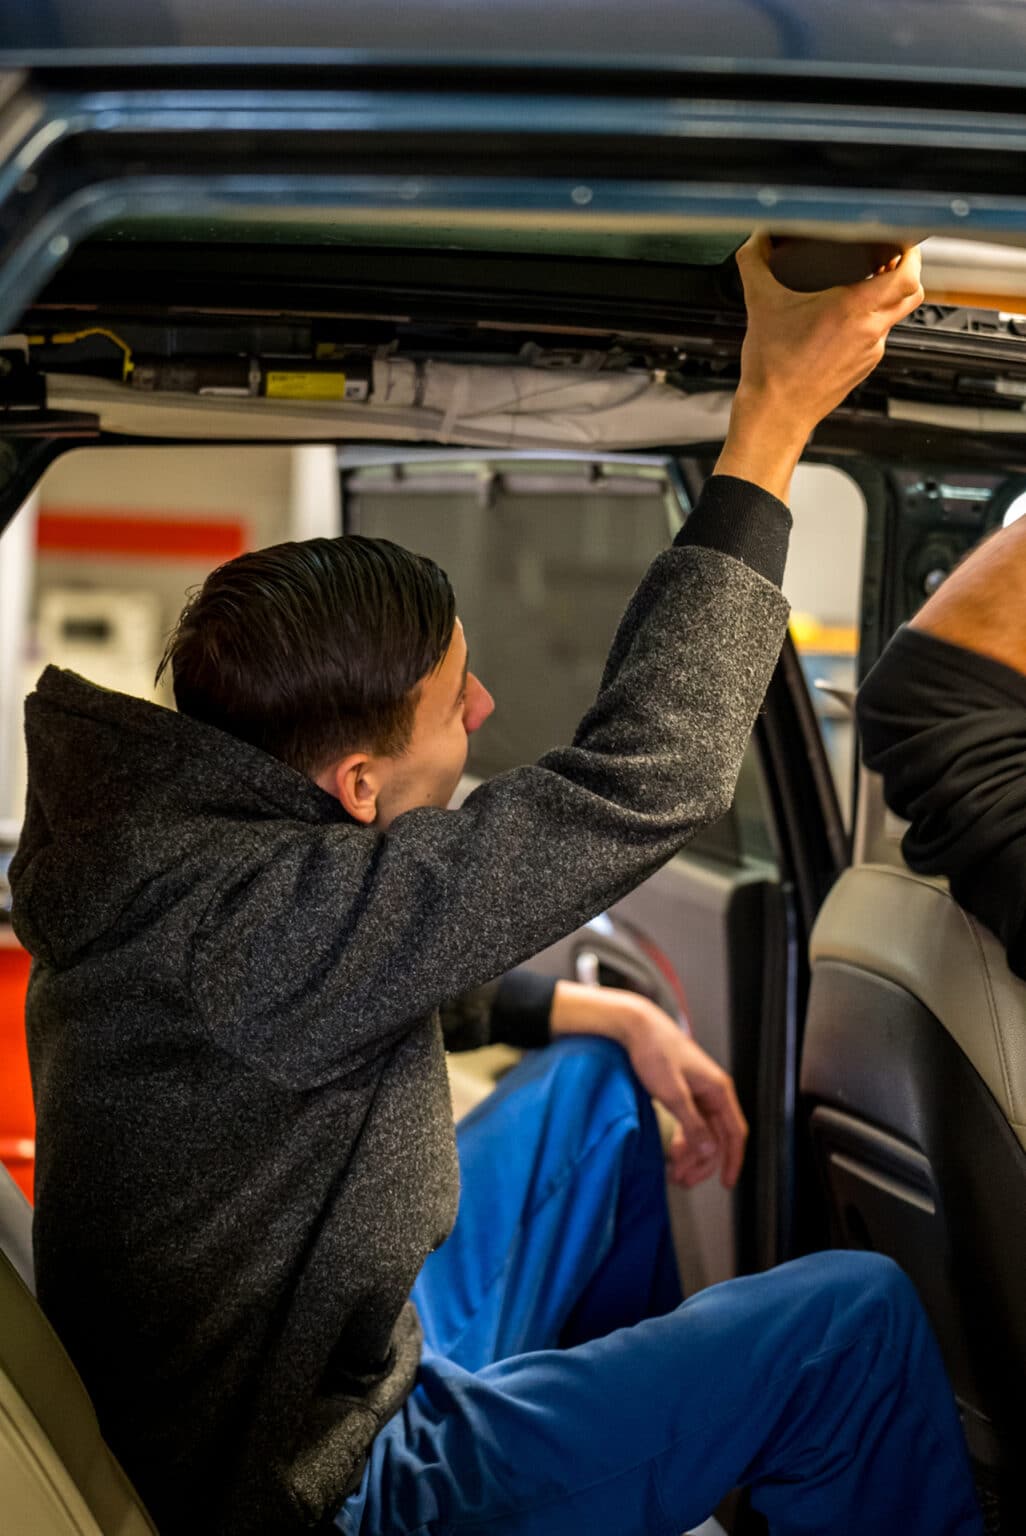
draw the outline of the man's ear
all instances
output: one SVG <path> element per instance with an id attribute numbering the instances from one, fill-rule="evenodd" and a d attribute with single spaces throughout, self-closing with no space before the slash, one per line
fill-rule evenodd
<path id="1" fill-rule="evenodd" d="M 337 798 L 352 818 L 366 825 L 373 824 L 377 816 L 381 777 L 374 758 L 366 753 L 354 752 L 342 759 L 318 778 L 318 783 Z"/>

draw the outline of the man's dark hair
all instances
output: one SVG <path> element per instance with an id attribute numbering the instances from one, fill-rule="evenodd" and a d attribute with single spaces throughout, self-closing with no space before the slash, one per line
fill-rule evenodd
<path id="1" fill-rule="evenodd" d="M 386 540 L 349 536 L 286 543 L 245 554 L 215 569 L 188 602 L 168 642 L 156 678 L 170 665 L 178 711 L 213 725 L 260 748 L 310 777 L 353 749 L 398 756 L 409 743 L 416 705 L 415 684 L 438 667 L 448 648 L 455 624 L 455 599 L 447 576 L 434 562 Z"/>

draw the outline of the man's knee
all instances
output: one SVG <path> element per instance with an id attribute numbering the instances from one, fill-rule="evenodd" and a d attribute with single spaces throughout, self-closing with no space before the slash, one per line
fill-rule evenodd
<path id="1" fill-rule="evenodd" d="M 821 1265 L 832 1283 L 839 1289 L 865 1301 L 867 1305 L 883 1305 L 901 1310 L 918 1304 L 915 1290 L 904 1271 L 890 1258 L 874 1251 L 856 1250 L 832 1250 L 811 1256 L 809 1261 Z"/>
<path id="2" fill-rule="evenodd" d="M 571 1106 L 586 1106 L 585 1115 L 592 1128 L 600 1124 L 617 1128 L 617 1136 L 630 1144 L 636 1166 L 650 1168 L 662 1187 L 664 1177 L 665 1153 L 660 1126 L 651 1097 L 639 1081 L 626 1051 L 614 1041 L 594 1036 L 564 1037 L 548 1049 L 554 1051 L 552 1091 L 555 1101 L 566 1106 L 566 1112 L 573 1113 Z"/>
<path id="3" fill-rule="evenodd" d="M 854 1339 L 875 1336 L 883 1347 L 904 1347 L 910 1335 L 926 1328 L 926 1321 L 917 1292 L 909 1279 L 894 1261 L 881 1254 L 857 1250 L 838 1250 L 812 1255 L 800 1262 L 818 1294 L 817 1303 L 823 1311 L 828 1330 L 833 1333 L 839 1327 Z"/>
<path id="4" fill-rule="evenodd" d="M 635 1113 L 642 1094 L 627 1053 L 619 1044 L 607 1038 L 589 1035 L 572 1035 L 556 1038 L 543 1053 L 552 1094 L 570 1096 L 579 1101 L 582 1095 L 597 1101 L 621 1103 L 625 1114 Z"/>
<path id="5" fill-rule="evenodd" d="M 624 1074 L 630 1075 L 631 1069 L 626 1051 L 616 1042 L 606 1037 L 586 1034 L 572 1034 L 555 1037 L 544 1051 L 555 1072 L 569 1070 L 577 1074 L 591 1075 Z"/>
<path id="6" fill-rule="evenodd" d="M 615 1125 L 628 1136 L 641 1131 L 641 1149 L 652 1143 L 654 1157 L 663 1160 L 652 1100 L 640 1086 L 625 1049 L 609 1039 L 590 1035 L 561 1036 L 523 1065 L 527 1071 L 522 1082 L 542 1091 L 551 1121 L 575 1126 L 577 1135 L 583 1133 L 586 1125 L 609 1127 Z"/>

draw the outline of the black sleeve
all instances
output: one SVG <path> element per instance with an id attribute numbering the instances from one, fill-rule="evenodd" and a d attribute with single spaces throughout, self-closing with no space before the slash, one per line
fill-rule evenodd
<path id="1" fill-rule="evenodd" d="M 499 1043 L 530 1049 L 546 1045 L 550 1038 L 550 1015 L 556 982 L 554 978 L 539 975 L 519 966 L 501 978 L 474 989 L 441 1006 L 440 1013 L 446 1050 L 459 1052 Z"/>
<path id="2" fill-rule="evenodd" d="M 1011 969 L 1026 980 L 1026 675 L 991 659 L 906 626 L 898 632 L 864 682 L 858 697 L 857 714 L 865 764 L 882 775 L 887 805 L 911 823 L 901 846 L 908 865 L 919 873 L 947 876 L 955 899 L 994 932 L 1005 944 Z"/>
<path id="3" fill-rule="evenodd" d="M 699 501 L 674 541 L 680 547 L 694 546 L 711 548 L 738 560 L 779 587 L 783 579 L 792 520 L 788 506 L 764 489 L 734 476 L 714 475 L 706 481 Z"/>

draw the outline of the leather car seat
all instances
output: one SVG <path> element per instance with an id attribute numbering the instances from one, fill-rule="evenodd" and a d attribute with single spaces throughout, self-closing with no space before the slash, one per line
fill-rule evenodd
<path id="1" fill-rule="evenodd" d="M 31 1292 L 31 1209 L 7 1172 L 0 1167 L 0 1530 L 13 1536 L 156 1536 L 155 1529 L 124 1473 L 102 1440 L 94 1410 L 83 1384 Z"/>
<path id="2" fill-rule="evenodd" d="M 1026 1431 L 1026 1097 L 1026 985 L 1010 971 L 1000 941 L 956 904 L 944 886 L 900 868 L 869 864 L 847 870 L 826 899 L 810 939 L 811 983 L 800 1085 L 837 1246 L 874 1249 L 897 1260 L 916 1284 L 944 1353 L 989 1513 L 988 1530 L 1026 1530 L 1025 1500 L 1017 1462 Z"/>

